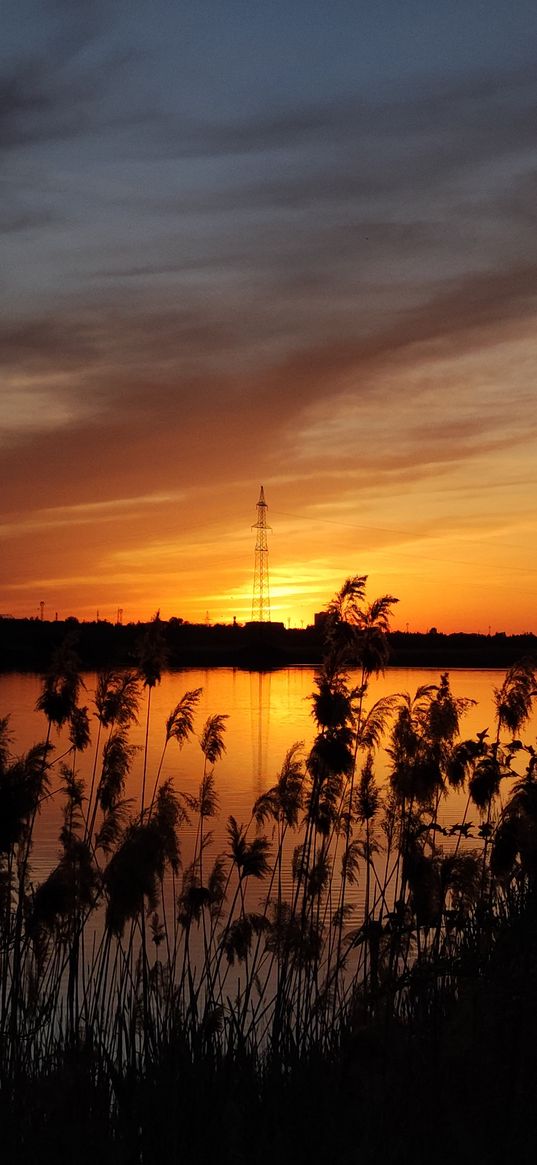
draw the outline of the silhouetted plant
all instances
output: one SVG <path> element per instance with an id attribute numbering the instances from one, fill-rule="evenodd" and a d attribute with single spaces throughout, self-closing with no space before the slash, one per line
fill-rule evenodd
<path id="1" fill-rule="evenodd" d="M 156 773 L 149 812 L 151 814 L 168 745 L 172 740 L 176 741 L 181 750 L 187 741 L 192 736 L 194 728 L 194 714 L 202 691 L 201 687 L 186 692 L 169 715 L 166 722 L 166 729 L 164 745 Z"/>
<path id="2" fill-rule="evenodd" d="M 270 925 L 269 921 L 265 915 L 251 912 L 242 915 L 230 923 L 226 931 L 224 942 L 224 951 L 228 961 L 232 966 L 236 959 L 240 962 L 244 962 L 251 950 L 252 942 L 255 937 L 267 931 Z"/>
<path id="3" fill-rule="evenodd" d="M 206 720 L 200 739 L 200 745 L 207 762 L 213 766 L 225 751 L 224 737 L 225 723 L 227 719 L 227 715 L 213 715 Z"/>
<path id="4" fill-rule="evenodd" d="M 69 739 L 74 752 L 83 752 L 88 748 L 91 742 L 91 731 L 88 710 L 87 706 L 73 708 L 69 720 Z"/>
<path id="5" fill-rule="evenodd" d="M 142 637 L 138 649 L 138 665 L 141 679 L 145 687 L 152 688 L 160 683 L 162 671 L 166 663 L 166 650 L 160 618 L 160 612 L 157 611 Z"/>
<path id="6" fill-rule="evenodd" d="M 63 856 L 58 864 L 36 891 L 33 897 L 29 920 L 29 931 L 33 938 L 40 929 L 47 931 L 55 931 L 62 941 L 73 941 L 73 923 L 78 917 L 80 911 L 91 910 L 96 903 L 100 888 L 100 879 L 92 858 L 91 850 L 86 842 L 71 836 L 65 843 Z"/>
<path id="7" fill-rule="evenodd" d="M 3 764 L 0 773 L 0 852 L 8 854 L 13 847 L 28 839 L 28 833 L 39 807 L 43 793 L 49 785 L 49 776 L 46 766 L 47 759 L 52 751 L 52 745 L 45 743 L 35 745 L 19 760 Z"/>
<path id="8" fill-rule="evenodd" d="M 249 877 L 261 879 L 267 875 L 269 871 L 268 857 L 270 850 L 270 843 L 265 837 L 256 837 L 247 842 L 245 827 L 239 825 L 233 815 L 229 815 L 227 829 L 230 847 L 229 856 L 237 871 L 240 882 Z"/>
<path id="9" fill-rule="evenodd" d="M 132 798 L 120 800 L 115 800 L 113 805 L 106 812 L 96 833 L 94 842 L 96 850 L 101 849 L 105 855 L 111 854 L 120 838 L 126 829 L 133 804 Z"/>
<path id="10" fill-rule="evenodd" d="M 491 870 L 494 875 L 500 878 L 512 877 L 517 871 L 517 865 L 521 874 L 534 880 L 537 872 L 537 756 L 532 746 L 527 746 L 529 758 L 525 774 L 515 783 L 494 834 L 491 850 Z"/>
<path id="11" fill-rule="evenodd" d="M 537 683 L 535 675 L 535 666 L 531 660 L 523 660 L 510 668 L 500 689 L 494 689 L 494 694 L 498 717 L 499 728 L 505 727 L 514 735 L 526 723 L 531 713 L 533 701 L 537 694 Z"/>
<path id="12" fill-rule="evenodd" d="M 391 609 L 399 601 L 391 595 L 382 596 L 368 605 L 364 602 L 367 576 L 356 576 L 348 579 L 329 605 L 327 612 L 327 640 L 330 650 L 339 654 L 349 665 L 361 667 L 365 677 L 383 670 L 389 658 L 388 634 Z"/>
<path id="13" fill-rule="evenodd" d="M 97 717 L 104 729 L 113 725 L 123 728 L 137 722 L 137 715 L 140 695 L 139 676 L 137 672 L 130 670 L 123 671 L 113 670 L 107 670 L 98 674 L 95 701 Z"/>
<path id="14" fill-rule="evenodd" d="M 300 814 L 304 807 L 304 786 L 305 774 L 301 754 L 304 742 L 296 742 L 287 753 L 278 777 L 277 784 L 257 799 L 254 805 L 253 814 L 258 825 L 262 825 L 271 819 L 286 827 L 293 829 L 298 826 Z"/>
<path id="15" fill-rule="evenodd" d="M 469 782 L 469 792 L 471 799 L 478 809 L 483 811 L 489 808 L 494 798 L 498 796 L 501 778 L 506 775 L 506 770 L 496 752 L 484 757 L 476 764 L 473 774 Z"/>
<path id="16" fill-rule="evenodd" d="M 138 821 L 129 825 L 104 872 L 104 884 L 107 894 L 106 925 L 113 933 L 121 935 L 127 921 L 142 915 L 145 909 L 153 911 L 157 908 L 160 885 L 168 865 L 176 872 L 179 867 L 179 843 L 177 833 L 177 826 L 183 818 L 183 811 L 179 800 L 173 791 L 171 782 L 166 782 L 159 790 L 151 820 L 146 823 Z"/>
<path id="17" fill-rule="evenodd" d="M 511 738 L 528 721 L 535 693 L 534 671 L 528 661 L 510 670 L 495 695 L 497 716 L 494 730 L 460 741 L 460 724 L 470 702 L 453 696 L 446 673 L 411 696 L 399 693 L 369 704 L 370 679 L 385 664 L 391 595 L 367 605 L 364 576 L 348 579 L 327 612 L 328 654 L 316 677 L 311 707 L 315 734 L 309 751 L 293 744 L 268 790 L 256 799 L 248 825 L 228 817 L 226 853 L 209 858 L 214 839 L 208 824 L 220 811 L 215 766 L 225 753 L 225 715 L 211 715 L 197 732 L 204 763 L 195 794 L 177 791 L 163 768 L 168 746 L 185 744 L 193 736 L 201 689 L 186 691 L 166 720 L 161 756 L 150 772 L 153 797 L 144 805 L 151 690 L 160 677 L 159 620 L 149 629 L 141 673 L 110 671 L 99 676 L 95 695 L 97 744 L 89 794 L 76 759 L 91 743 L 88 708 L 79 706 L 75 663 L 64 655 L 45 682 L 40 708 L 68 735 L 70 747 L 53 767 L 47 742 L 13 760 L 7 719 L 0 723 L 0 1086 L 26 1071 L 39 1073 L 52 1057 L 87 1040 L 98 1052 L 111 1113 L 128 1091 L 149 1078 L 164 1054 L 189 1065 L 236 1065 L 248 1055 L 255 1070 L 288 1072 L 307 1057 L 328 1058 L 358 1032 L 381 1032 L 388 1057 L 395 1037 L 419 1022 L 438 1024 L 469 985 L 487 975 L 505 927 L 537 903 L 537 763 L 533 746 Z M 37 886 L 31 873 L 32 825 L 45 795 L 62 799 L 61 850 L 53 871 Z M 129 739 L 142 680 L 148 689 L 141 805 L 125 799 L 125 780 L 137 752 Z M 479 812 L 448 827 L 440 803 L 450 786 L 466 792 Z M 376 778 L 377 751 L 387 745 L 390 773 L 387 785 Z M 188 857 L 180 882 L 182 834 Z"/>
<path id="18" fill-rule="evenodd" d="M 118 728 L 111 733 L 103 749 L 102 771 L 96 797 L 98 803 L 105 814 L 115 807 L 122 796 L 129 771 L 134 757 L 139 750 L 137 746 L 128 744 L 128 737 L 125 728 Z"/>
<path id="19" fill-rule="evenodd" d="M 67 640 L 56 650 L 49 670 L 44 677 L 41 693 L 36 703 L 36 710 L 44 712 L 49 724 L 59 729 L 70 719 L 77 706 L 78 696 L 82 682 L 79 670 L 79 661 L 73 649 L 71 641 Z"/>

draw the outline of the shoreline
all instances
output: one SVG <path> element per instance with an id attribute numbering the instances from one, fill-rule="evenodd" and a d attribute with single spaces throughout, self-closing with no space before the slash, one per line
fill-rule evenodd
<path id="1" fill-rule="evenodd" d="M 292 666 L 317 666 L 322 661 L 324 644 L 322 626 L 289 630 L 279 623 L 209 626 L 184 623 L 180 620 L 172 619 L 160 625 L 166 656 L 166 666 L 171 670 L 187 667 L 231 667 L 249 671 L 270 670 Z M 73 619 L 51 622 L 34 619 L 0 619 L 0 672 L 43 672 L 48 669 L 55 651 L 68 638 L 78 656 L 83 670 L 136 667 L 139 642 L 150 624 L 146 623 L 116 625 L 106 622 L 80 623 Z M 447 670 L 457 668 L 504 670 L 524 658 L 537 659 L 537 636 L 528 633 L 524 635 L 452 633 L 448 635 L 435 630 L 427 633 L 397 631 L 389 633 L 390 658 L 387 666 L 399 669 L 420 667 Z"/>

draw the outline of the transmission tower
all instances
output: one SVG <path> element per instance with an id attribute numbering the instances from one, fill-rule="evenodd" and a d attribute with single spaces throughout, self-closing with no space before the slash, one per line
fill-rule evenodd
<path id="1" fill-rule="evenodd" d="M 265 499 L 263 486 L 261 484 L 259 499 L 257 505 L 257 520 L 251 529 L 256 529 L 257 533 L 255 552 L 255 559 L 252 604 L 252 622 L 270 622 L 270 602 L 268 556 L 267 531 L 271 529 L 266 520 L 267 506 Z"/>

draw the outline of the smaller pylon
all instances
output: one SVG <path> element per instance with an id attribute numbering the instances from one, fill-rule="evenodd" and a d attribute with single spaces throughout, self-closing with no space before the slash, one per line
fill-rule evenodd
<path id="1" fill-rule="evenodd" d="M 252 604 L 252 622 L 271 622 L 267 532 L 271 528 L 267 523 L 266 515 L 268 507 L 265 499 L 263 486 L 261 484 L 259 499 L 257 505 L 257 521 L 251 528 L 257 530 L 255 553 L 254 578 Z"/>

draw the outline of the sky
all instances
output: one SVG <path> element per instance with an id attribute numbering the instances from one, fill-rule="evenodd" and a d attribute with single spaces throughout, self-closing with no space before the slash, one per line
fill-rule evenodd
<path id="1" fill-rule="evenodd" d="M 537 229 L 537 7 L 532 0 L 376 0 L 91 0 L 4 0 L 0 69 L 1 234 L 0 401 L 0 614 L 55 617 L 146 619 L 154 613 L 215 622 L 251 617 L 256 508 L 261 483 L 268 503 L 271 616 L 293 626 L 308 624 L 350 574 L 367 575 L 370 600 L 385 592 L 398 597 L 393 626 L 413 630 L 537 632 Z"/>

